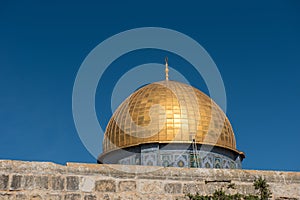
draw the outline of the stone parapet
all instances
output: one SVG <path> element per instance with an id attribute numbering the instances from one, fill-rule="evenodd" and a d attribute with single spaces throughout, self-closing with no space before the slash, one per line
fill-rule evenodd
<path id="1" fill-rule="evenodd" d="M 300 172 L 267 171 L 255 170 L 206 169 L 189 168 L 159 167 L 97 164 L 69 163 L 65 166 L 47 162 L 33 162 L 2 160 L 0 163 L 0 199 L 58 199 L 74 200 L 79 199 L 83 200 L 118 199 L 165 199 L 169 200 L 174 199 L 188 199 L 185 195 L 189 193 L 209 194 L 213 193 L 216 189 L 223 188 L 228 193 L 256 194 L 256 192 L 253 186 L 253 181 L 260 176 L 266 179 L 273 194 L 272 199 L 300 199 Z M 227 186 L 232 183 L 235 184 L 235 189 L 228 189 Z"/>

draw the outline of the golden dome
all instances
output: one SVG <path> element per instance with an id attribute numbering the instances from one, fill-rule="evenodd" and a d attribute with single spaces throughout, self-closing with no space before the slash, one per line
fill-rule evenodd
<path id="1" fill-rule="evenodd" d="M 124 148 L 149 143 L 191 143 L 194 138 L 196 143 L 217 146 L 229 149 L 238 152 L 236 149 L 236 143 L 233 131 L 230 123 L 223 111 L 220 108 L 212 99 L 194 87 L 178 82 L 167 80 L 150 84 L 143 87 L 136 91 L 125 100 L 117 109 L 110 120 L 106 129 L 103 142 L 103 153 L 105 153 L 120 148 Z"/>

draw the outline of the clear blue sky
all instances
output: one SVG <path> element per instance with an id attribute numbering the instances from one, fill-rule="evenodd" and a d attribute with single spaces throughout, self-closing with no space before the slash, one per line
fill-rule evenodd
<path id="1" fill-rule="evenodd" d="M 0 1 L 0 159 L 12 159 L 46 161 L 64 163 L 69 161 L 82 162 L 96 162 L 81 143 L 75 128 L 72 115 L 72 90 L 76 74 L 83 60 L 92 49 L 102 41 L 111 36 L 125 30 L 139 27 L 152 26 L 170 28 L 188 35 L 196 40 L 208 51 L 220 70 L 226 89 L 228 101 L 227 114 L 235 131 L 238 149 L 244 151 L 247 156 L 243 163 L 244 168 L 251 169 L 300 170 L 299 147 L 300 131 L 300 2 L 295 0 L 275 1 L 209 1 L 205 3 L 181 1 L 181 3 L 154 1 L 123 1 L 111 3 L 100 3 L 100 1 L 83 1 L 79 3 L 72 1 L 17 1 Z M 96 96 L 97 103 L 110 103 L 109 97 L 114 83 L 124 72 L 137 64 L 152 62 L 162 63 L 166 53 L 173 65 L 182 66 L 186 62 L 166 52 L 146 50 L 131 53 L 120 58 L 110 68 L 99 84 L 107 85 L 107 97 Z M 191 68 L 186 64 L 185 70 L 181 69 L 194 86 L 207 93 L 207 89 L 201 78 L 195 75 L 191 76 Z M 105 126 L 110 117 L 111 113 L 108 109 L 102 111 L 105 117 L 99 121 Z M 119 74 L 112 74 L 119 65 L 128 66 L 125 70 L 119 70 Z"/>

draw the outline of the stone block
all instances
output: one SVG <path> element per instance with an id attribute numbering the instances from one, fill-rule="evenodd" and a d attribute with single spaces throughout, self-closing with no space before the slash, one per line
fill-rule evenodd
<path id="1" fill-rule="evenodd" d="M 95 190 L 101 192 L 116 192 L 116 181 L 114 180 L 98 180 L 100 181 L 96 181 L 95 186 Z"/>
<path id="2" fill-rule="evenodd" d="M 81 195 L 79 194 L 66 194 L 65 196 L 65 200 L 80 200 L 81 199 Z"/>
<path id="3" fill-rule="evenodd" d="M 12 178 L 11 187 L 10 185 L 10 190 L 20 190 L 21 188 L 21 184 L 22 176 L 20 175 L 13 175 Z"/>
<path id="4" fill-rule="evenodd" d="M 63 177 L 59 176 L 54 176 L 56 177 L 52 177 L 51 181 L 52 187 L 53 190 L 57 190 L 60 191 L 64 190 L 65 180 Z"/>
<path id="5" fill-rule="evenodd" d="M 203 188 L 205 187 L 204 184 L 189 183 L 185 183 L 184 185 L 183 183 L 183 194 L 194 194 L 198 193 L 202 195 L 206 194 L 204 192 L 205 189 Z"/>
<path id="6" fill-rule="evenodd" d="M 7 190 L 8 186 L 8 184 L 9 176 L 7 175 L 0 175 L 0 190 Z"/>
<path id="7" fill-rule="evenodd" d="M 149 193 L 160 194 L 164 194 L 164 190 L 163 183 L 162 181 L 146 180 L 139 180 L 137 183 L 139 190 L 142 193 Z"/>
<path id="8" fill-rule="evenodd" d="M 24 194 L 17 194 L 15 198 L 17 200 L 24 200 L 28 199 L 26 195 Z"/>
<path id="9" fill-rule="evenodd" d="M 79 187 L 79 190 L 83 192 L 92 192 L 95 186 L 95 180 L 89 177 L 85 177 L 81 178 L 81 179 Z"/>
<path id="10" fill-rule="evenodd" d="M 180 183 L 167 183 L 166 185 L 165 183 L 164 190 L 166 193 L 176 194 L 181 193 L 182 184 Z"/>
<path id="11" fill-rule="evenodd" d="M 36 195 L 32 195 L 30 198 L 30 200 L 42 200 L 42 197 L 40 195 L 34 194 Z"/>
<path id="12" fill-rule="evenodd" d="M 136 191 L 136 181 L 120 181 L 119 184 L 119 190 L 120 192 L 127 191 Z"/>
<path id="13" fill-rule="evenodd" d="M 48 187 L 49 183 L 49 180 L 47 176 L 38 176 L 34 178 L 35 186 L 36 189 L 45 190 L 46 190 L 50 187 Z"/>
<path id="14" fill-rule="evenodd" d="M 46 200 L 62 200 L 62 199 L 61 195 L 57 194 L 48 194 L 46 198 Z"/>
<path id="15" fill-rule="evenodd" d="M 118 195 L 118 193 L 113 196 L 114 198 L 112 199 L 117 200 L 115 199 L 120 200 L 139 200 L 146 199 L 144 200 L 148 199 L 146 200 L 150 199 L 145 197 L 147 195 L 140 196 L 139 194 L 130 192 L 124 192 L 120 193 Z M 155 195 L 156 196 L 156 200 L 158 199 L 157 197 L 159 196 Z M 142 198 L 143 197 L 145 198 Z"/>
<path id="16" fill-rule="evenodd" d="M 105 200 L 117 200 L 117 198 L 114 198 L 114 197 L 113 193 L 106 194 L 104 193 L 98 193 L 97 195 L 98 199 Z"/>
<path id="17" fill-rule="evenodd" d="M 255 195 L 257 192 L 252 184 L 239 184 L 235 186 L 237 192 L 241 193 L 242 194 L 251 194 Z"/>
<path id="18" fill-rule="evenodd" d="M 67 190 L 69 190 L 74 191 L 79 189 L 79 178 L 76 176 L 68 176 L 67 178 L 66 176 L 67 184 Z"/>
<path id="19" fill-rule="evenodd" d="M 14 194 L 6 194 L 8 193 L 1 194 L 0 192 L 0 200 L 10 200 L 15 199 L 13 195 Z"/>
<path id="20" fill-rule="evenodd" d="M 182 195 L 174 196 L 174 194 L 172 200 L 190 200 L 190 198 L 185 195 Z"/>
<path id="21" fill-rule="evenodd" d="M 225 186 L 224 184 L 212 183 L 210 184 L 205 184 L 204 190 L 205 192 L 205 194 L 212 194 L 217 190 L 225 187 Z"/>
<path id="22" fill-rule="evenodd" d="M 23 176 L 21 185 L 23 189 L 30 190 L 34 189 L 34 176 L 30 175 L 28 176 Z"/>
<path id="23" fill-rule="evenodd" d="M 161 195 L 153 194 L 147 194 L 143 195 L 139 198 L 137 199 L 142 200 L 171 200 L 174 199 L 170 196 L 166 195 L 159 194 Z"/>
<path id="24" fill-rule="evenodd" d="M 84 198 L 84 200 L 97 200 L 97 197 L 94 195 L 85 195 Z"/>

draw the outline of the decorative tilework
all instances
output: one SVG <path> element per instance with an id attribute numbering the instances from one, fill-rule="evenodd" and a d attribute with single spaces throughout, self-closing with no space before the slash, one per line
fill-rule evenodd
<path id="1" fill-rule="evenodd" d="M 171 167 L 169 166 L 178 167 L 197 167 L 195 163 L 197 158 L 200 165 L 198 167 L 203 168 L 229 168 L 233 169 L 237 168 L 241 168 L 241 162 L 239 155 L 235 161 L 228 157 L 217 153 L 211 152 L 198 152 L 198 155 L 195 156 L 192 151 L 188 150 L 184 151 L 174 150 L 163 150 L 156 148 L 151 148 L 143 148 L 142 152 L 135 155 L 124 158 L 118 161 L 119 164 L 130 165 L 139 165 L 156 166 L 160 166 Z"/>

